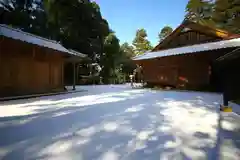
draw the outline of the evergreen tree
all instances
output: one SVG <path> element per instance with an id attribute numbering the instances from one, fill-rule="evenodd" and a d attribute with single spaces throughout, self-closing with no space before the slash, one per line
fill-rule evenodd
<path id="1" fill-rule="evenodd" d="M 214 5 L 213 20 L 217 25 L 217 27 L 227 30 L 228 30 L 234 33 L 240 33 L 240 1 L 238 0 L 216 0 L 215 4 Z"/>
<path id="2" fill-rule="evenodd" d="M 138 55 L 142 54 L 148 51 L 153 49 L 153 48 L 150 43 L 151 42 L 147 40 L 147 33 L 145 29 L 139 29 L 138 31 L 137 29 L 136 36 L 133 41 L 133 45 L 135 48 L 135 54 Z"/>
<path id="3" fill-rule="evenodd" d="M 161 41 L 165 38 L 170 34 L 172 33 L 173 29 L 169 26 L 165 26 L 161 31 L 158 36 L 159 37 L 159 41 Z"/>
<path id="4" fill-rule="evenodd" d="M 213 0 L 189 0 L 189 1 L 186 7 L 186 12 L 185 19 L 190 20 L 194 22 L 196 22 L 200 24 L 213 26 L 215 25 L 211 17 L 212 17 L 213 5 Z"/>

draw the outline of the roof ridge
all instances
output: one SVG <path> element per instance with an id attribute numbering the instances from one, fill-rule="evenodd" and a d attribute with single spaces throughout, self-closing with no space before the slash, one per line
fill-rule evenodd
<path id="1" fill-rule="evenodd" d="M 60 44 L 61 46 L 61 44 L 54 40 L 48 39 L 35 34 L 30 33 L 20 30 L 22 29 L 12 27 L 8 25 L 4 24 L 0 24 L 0 27 L 4 27 L 8 29 L 23 33 L 24 34 L 38 38 L 46 41 L 52 42 L 58 44 Z"/>

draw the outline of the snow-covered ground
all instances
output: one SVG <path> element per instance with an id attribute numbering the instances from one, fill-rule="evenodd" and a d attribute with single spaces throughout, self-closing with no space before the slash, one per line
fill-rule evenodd
<path id="1" fill-rule="evenodd" d="M 104 85 L 100 86 L 78 86 L 76 90 L 83 90 L 82 92 L 60 95 L 4 102 L 0 102 L 0 159 L 23 159 L 27 160 L 40 159 L 74 159 L 79 160 L 84 159 L 88 160 L 93 159 L 105 160 L 146 159 L 211 159 L 216 159 L 224 157 L 224 159 L 239 159 L 240 137 L 239 132 L 240 120 L 237 114 L 231 116 L 227 115 L 220 116 L 218 111 L 219 105 L 222 101 L 222 95 L 214 94 L 194 92 L 159 91 L 147 89 L 133 89 L 128 85 Z"/>

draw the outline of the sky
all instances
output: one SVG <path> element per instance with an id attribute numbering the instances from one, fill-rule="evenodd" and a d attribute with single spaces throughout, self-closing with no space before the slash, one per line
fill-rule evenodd
<path id="1" fill-rule="evenodd" d="M 185 8 L 188 0 L 95 0 L 99 5 L 101 9 L 102 16 L 107 20 L 111 29 L 114 30 L 121 43 L 127 42 L 131 44 L 136 34 L 136 30 L 142 28 L 146 29 L 148 35 L 148 39 L 149 39 L 152 45 L 156 45 L 158 41 L 158 34 L 165 25 L 169 25 L 173 28 L 176 28 L 183 20 L 185 13 Z"/>

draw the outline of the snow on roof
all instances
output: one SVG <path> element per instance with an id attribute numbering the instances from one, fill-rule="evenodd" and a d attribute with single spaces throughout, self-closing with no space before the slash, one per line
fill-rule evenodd
<path id="1" fill-rule="evenodd" d="M 240 47 L 240 38 L 234 38 L 236 39 L 224 40 L 216 42 L 207 43 L 192 45 L 193 46 L 188 46 L 176 48 L 152 52 L 142 55 L 134 57 L 133 60 L 138 60 L 151 59 L 161 57 L 176 55 L 191 53 L 194 53 L 203 51 L 214 50 L 218 49 L 236 47 Z"/>
<path id="2" fill-rule="evenodd" d="M 51 40 L 38 36 L 25 32 L 22 31 L 18 29 L 12 28 L 6 25 L 2 24 L 0 24 L 0 35 L 17 40 L 18 40 L 33 44 L 43 47 L 45 47 L 59 51 L 67 53 L 73 55 L 77 56 L 84 57 L 83 54 L 78 53 L 78 55 L 76 51 L 69 50 L 63 47 L 62 45 L 55 41 Z"/>

